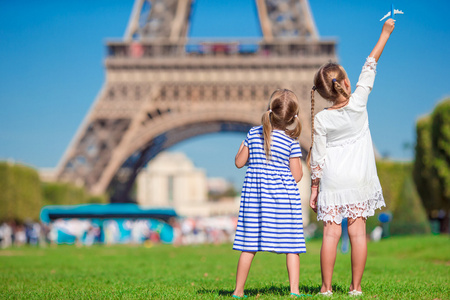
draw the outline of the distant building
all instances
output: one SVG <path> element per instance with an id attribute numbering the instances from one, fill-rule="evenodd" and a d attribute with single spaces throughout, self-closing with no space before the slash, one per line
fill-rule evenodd
<path id="1" fill-rule="evenodd" d="M 207 201 L 207 193 L 208 195 L 206 174 L 204 170 L 195 168 L 191 160 L 188 159 L 184 153 L 180 153 L 162 152 L 149 163 L 147 167 L 143 169 L 137 178 L 137 202 L 142 205 L 161 206 L 171 206 L 176 207 L 182 205 L 203 203 Z"/>
<path id="2" fill-rule="evenodd" d="M 208 202 L 208 182 L 205 170 L 196 168 L 192 162 L 184 153 L 162 152 L 149 163 L 148 166 L 141 171 L 137 178 L 137 202 L 141 205 L 157 207 L 173 207 L 180 216 L 191 216 L 237 215 L 239 210 L 239 199 L 231 198 L 216 202 Z"/>

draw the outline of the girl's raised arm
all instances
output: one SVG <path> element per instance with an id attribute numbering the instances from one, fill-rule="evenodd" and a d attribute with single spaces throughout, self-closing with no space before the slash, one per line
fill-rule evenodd
<path id="1" fill-rule="evenodd" d="M 389 19 L 384 23 L 380 37 L 377 43 L 373 49 L 369 56 L 374 57 L 377 62 L 379 58 L 380 57 L 389 38 L 394 29 L 395 25 L 395 21 L 393 19 Z"/>

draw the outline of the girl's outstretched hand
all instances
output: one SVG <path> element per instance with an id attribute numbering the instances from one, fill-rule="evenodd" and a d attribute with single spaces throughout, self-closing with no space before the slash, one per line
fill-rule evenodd
<path id="1" fill-rule="evenodd" d="M 310 203 L 310 207 L 311 207 L 313 211 L 317 213 L 317 206 L 318 192 L 318 188 L 312 188 L 311 190 Z"/>
<path id="2" fill-rule="evenodd" d="M 382 29 L 382 33 L 384 33 L 390 35 L 393 31 L 395 27 L 395 21 L 391 18 L 387 20 L 386 21 L 384 24 Z"/>
<path id="3" fill-rule="evenodd" d="M 377 43 L 373 49 L 369 56 L 374 58 L 377 63 L 379 59 L 390 36 L 394 29 L 395 25 L 395 21 L 391 18 L 384 23 L 380 37 Z"/>

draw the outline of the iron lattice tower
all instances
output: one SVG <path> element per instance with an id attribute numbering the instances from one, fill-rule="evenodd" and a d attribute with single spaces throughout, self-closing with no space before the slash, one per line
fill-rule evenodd
<path id="1" fill-rule="evenodd" d="M 334 40 L 320 40 L 307 0 L 255 0 L 263 38 L 256 40 L 229 39 L 222 41 L 211 41 L 188 39 L 187 34 L 189 29 L 192 0 L 136 0 L 124 37 L 120 42 L 107 42 L 106 81 L 93 105 L 57 167 L 57 179 L 63 181 L 68 181 L 83 185 L 92 193 L 97 194 L 110 190 L 112 202 L 132 202 L 128 196 L 136 176 L 144 165 L 161 151 L 181 141 L 197 135 L 214 132 L 229 131 L 247 132 L 250 127 L 259 124 L 269 96 L 277 88 L 289 88 L 299 96 L 301 111 L 299 116 L 304 127 L 300 140 L 305 154 L 310 145 L 310 91 L 314 73 L 322 64 L 331 60 L 336 61 Z M 317 110 L 322 109 L 325 104 L 318 102 Z"/>

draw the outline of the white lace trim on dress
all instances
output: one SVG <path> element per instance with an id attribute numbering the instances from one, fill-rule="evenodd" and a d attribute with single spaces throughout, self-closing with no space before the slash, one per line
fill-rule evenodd
<path id="1" fill-rule="evenodd" d="M 381 191 L 378 191 L 373 198 L 362 202 L 354 203 L 350 204 L 334 205 L 330 205 L 318 206 L 317 215 L 317 220 L 322 220 L 325 222 L 335 222 L 336 224 L 340 224 L 344 218 L 350 218 L 355 219 L 359 217 L 367 218 L 375 214 L 375 210 L 385 206 L 384 198 Z"/>
<path id="2" fill-rule="evenodd" d="M 366 61 L 364 65 L 363 66 L 363 71 L 366 70 L 371 70 L 375 72 L 376 74 L 376 69 L 377 63 L 374 57 L 370 57 L 370 56 L 366 58 Z"/>
<path id="3" fill-rule="evenodd" d="M 311 179 L 313 180 L 318 178 L 322 178 L 323 173 L 323 169 L 325 162 L 322 163 L 317 165 L 311 165 Z"/>

